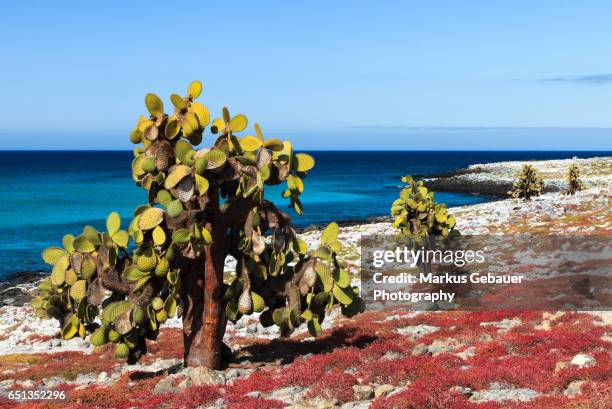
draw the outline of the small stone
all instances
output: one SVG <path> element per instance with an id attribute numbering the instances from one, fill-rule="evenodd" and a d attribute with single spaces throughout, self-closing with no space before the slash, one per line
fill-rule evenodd
<path id="1" fill-rule="evenodd" d="M 492 383 L 488 390 L 484 390 L 473 392 L 469 400 L 476 403 L 490 401 L 499 402 L 508 400 L 520 402 L 526 402 L 540 395 L 539 393 L 531 389 L 525 388 L 514 388 L 498 383 Z"/>
<path id="2" fill-rule="evenodd" d="M 192 367 L 186 369 L 186 375 L 190 378 L 194 385 L 204 385 L 221 384 L 225 384 L 226 380 L 225 375 L 223 371 L 218 371 L 206 368 L 207 367 Z"/>
<path id="3" fill-rule="evenodd" d="M 538 325 L 534 326 L 534 329 L 538 330 L 549 331 L 551 328 L 551 322 L 564 315 L 566 313 L 563 311 L 558 311 L 554 313 L 546 312 L 543 313 L 543 315 L 542 322 Z"/>
<path id="4" fill-rule="evenodd" d="M 590 355 L 586 354 L 578 354 L 573 357 L 573 358 L 570 363 L 577 366 L 581 368 L 595 366 L 597 362 L 596 362 L 595 358 Z"/>
<path id="5" fill-rule="evenodd" d="M 454 338 L 449 338 L 445 339 L 437 339 L 433 341 L 431 345 L 426 350 L 433 356 L 439 355 L 439 354 L 451 351 L 458 348 L 462 346 L 462 344 Z"/>
<path id="6" fill-rule="evenodd" d="M 298 397 L 304 390 L 303 388 L 296 386 L 289 386 L 271 392 L 267 394 L 267 399 L 278 400 L 285 403 L 289 405 L 294 403 Z"/>
<path id="7" fill-rule="evenodd" d="M 415 326 L 409 326 L 396 329 L 397 332 L 402 335 L 406 335 L 410 336 L 415 339 L 429 334 L 437 331 L 441 328 L 438 327 L 422 324 Z"/>
<path id="8" fill-rule="evenodd" d="M 127 365 L 123 368 L 128 372 L 134 371 L 158 374 L 169 374 L 177 372 L 183 368 L 183 364 L 182 360 L 173 358 L 165 359 L 156 360 L 149 364 L 145 365 L 139 363 L 132 365 Z"/>
<path id="9" fill-rule="evenodd" d="M 405 385 L 395 388 L 394 390 L 389 393 L 388 393 L 386 397 L 390 397 L 401 393 L 407 390 L 408 387 L 411 383 L 411 381 L 406 381 Z"/>
<path id="10" fill-rule="evenodd" d="M 101 384 L 106 384 L 110 380 L 108 376 L 107 372 L 103 371 L 98 374 L 96 381 L 96 383 Z"/>
<path id="11" fill-rule="evenodd" d="M 337 408 L 338 406 L 336 405 L 337 401 L 335 399 L 331 400 L 319 396 L 311 398 L 305 400 L 299 405 L 293 405 L 294 409 L 296 406 L 302 409 L 326 409 Z"/>
<path id="12" fill-rule="evenodd" d="M 487 343 L 492 341 L 493 339 L 493 338 L 490 334 L 486 333 L 482 333 L 479 337 L 479 342 L 482 343 Z"/>
<path id="13" fill-rule="evenodd" d="M 374 397 L 377 398 L 386 396 L 392 392 L 396 388 L 392 385 L 388 384 L 384 384 L 377 387 L 376 388 L 374 392 Z"/>
<path id="14" fill-rule="evenodd" d="M 412 355 L 421 355 L 427 353 L 428 349 L 427 345 L 426 345 L 422 343 L 417 345 L 412 349 Z"/>
<path id="15" fill-rule="evenodd" d="M 184 390 L 192 386 L 193 384 L 192 380 L 189 378 L 185 378 L 179 383 L 177 388 L 180 390 Z"/>
<path id="16" fill-rule="evenodd" d="M 20 386 L 24 388 L 30 389 L 36 387 L 36 382 L 30 379 L 28 379 L 21 382 L 20 381 Z"/>
<path id="17" fill-rule="evenodd" d="M 386 360 L 395 360 L 399 359 L 403 357 L 403 355 L 397 352 L 393 351 L 389 351 L 383 355 L 381 359 Z"/>
<path id="18" fill-rule="evenodd" d="M 457 356 L 464 360 L 468 360 L 467 359 L 476 355 L 476 347 L 470 347 L 459 353 L 457 353 Z"/>
<path id="19" fill-rule="evenodd" d="M 53 388 L 63 383 L 65 383 L 65 379 L 55 376 L 54 376 L 47 378 L 43 378 L 42 383 L 48 388 Z"/>
<path id="20" fill-rule="evenodd" d="M 173 385 L 172 379 L 168 377 L 161 379 L 155 386 L 153 392 L 155 394 L 161 394 L 173 392 L 175 391 L 175 389 Z"/>
<path id="21" fill-rule="evenodd" d="M 573 396 L 578 395 L 582 393 L 582 389 L 581 391 L 582 385 L 586 382 L 581 380 L 582 381 L 574 381 L 570 383 L 564 391 L 563 394 L 570 397 Z"/>
<path id="22" fill-rule="evenodd" d="M 455 386 L 448 389 L 452 392 L 456 392 L 460 394 L 468 396 L 472 394 L 473 390 L 472 389 L 468 387 L 459 386 Z"/>
<path id="23" fill-rule="evenodd" d="M 374 396 L 374 390 L 372 386 L 366 385 L 354 385 L 353 388 L 354 395 L 354 399 L 357 401 L 369 400 L 373 398 Z"/>
<path id="24" fill-rule="evenodd" d="M 371 402 L 369 401 L 354 401 L 352 402 L 348 402 L 339 407 L 341 408 L 339 409 L 365 409 L 369 408 Z"/>
<path id="25" fill-rule="evenodd" d="M 260 398 L 262 395 L 263 394 L 259 391 L 253 391 L 244 395 L 245 397 L 254 398 Z"/>
<path id="26" fill-rule="evenodd" d="M 79 385 L 87 385 L 95 383 L 98 377 L 94 374 L 78 374 L 75 380 L 75 383 Z"/>
<path id="27" fill-rule="evenodd" d="M 570 363 L 565 361 L 560 361 L 556 363 L 555 368 L 555 372 L 565 369 L 569 367 Z"/>
<path id="28" fill-rule="evenodd" d="M 507 319 L 507 318 L 497 322 L 481 322 L 479 326 L 494 326 L 499 328 L 497 332 L 500 333 L 504 333 L 515 327 L 522 325 L 521 318 L 515 317 L 511 319 Z"/>
<path id="29" fill-rule="evenodd" d="M 241 372 L 240 369 L 236 368 L 231 368 L 226 371 L 225 374 L 226 383 L 231 383 L 237 378 L 241 376 Z"/>

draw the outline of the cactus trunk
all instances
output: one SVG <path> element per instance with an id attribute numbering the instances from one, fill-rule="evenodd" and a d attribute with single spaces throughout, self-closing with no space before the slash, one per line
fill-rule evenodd
<path id="1" fill-rule="evenodd" d="M 190 273 L 184 277 L 183 284 L 185 312 L 183 318 L 184 352 L 185 366 L 203 366 L 213 369 L 220 369 L 223 365 L 222 353 L 223 349 L 223 337 L 225 332 L 226 322 L 225 310 L 226 306 L 223 296 L 223 275 L 225 259 L 225 227 L 218 212 L 218 201 L 210 201 L 211 215 L 211 222 L 206 224 L 206 228 L 212 232 L 213 243 L 205 246 L 203 255 L 191 261 Z"/>

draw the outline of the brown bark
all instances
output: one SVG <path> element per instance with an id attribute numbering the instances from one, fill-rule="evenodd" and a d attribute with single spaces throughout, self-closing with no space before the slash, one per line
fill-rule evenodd
<path id="1" fill-rule="evenodd" d="M 184 307 L 183 318 L 184 358 L 185 366 L 194 364 L 190 362 L 197 353 L 198 346 L 194 344 L 195 338 L 202 332 L 204 309 L 204 257 L 196 259 L 188 258 L 184 260 L 182 279 L 181 285 L 182 289 L 181 294 Z"/>
<path id="2" fill-rule="evenodd" d="M 223 364 L 222 354 L 223 348 L 223 338 L 226 326 L 225 303 L 223 296 L 223 275 L 226 251 L 225 247 L 226 231 L 224 220 L 219 208 L 219 197 L 212 197 L 206 211 L 208 215 L 205 227 L 210 231 L 213 239 L 212 244 L 205 246 L 203 255 L 186 261 L 190 264 L 182 278 L 183 294 L 183 300 L 185 308 L 183 319 L 184 347 L 184 360 L 186 366 L 203 366 L 213 369 L 220 369 Z M 211 197 L 215 190 L 211 188 Z"/>
<path id="3" fill-rule="evenodd" d="M 219 203 L 218 189 L 210 187 L 203 221 L 213 240 L 211 245 L 205 246 L 203 255 L 196 257 L 190 248 L 182 256 L 183 260 L 182 275 L 182 299 L 184 308 L 183 317 L 184 361 L 186 366 L 203 366 L 213 369 L 219 369 L 223 367 L 224 349 L 223 338 L 227 322 L 225 310 L 223 275 L 226 255 L 230 247 L 227 240 L 229 223 L 240 225 L 247 217 L 254 204 L 247 201 L 232 200 L 221 210 Z M 287 216 L 276 209 L 272 203 L 266 201 L 259 206 L 265 211 L 267 225 L 287 224 Z M 298 283 L 302 272 L 298 272 L 284 288 L 291 303 L 299 308 L 300 298 Z"/>

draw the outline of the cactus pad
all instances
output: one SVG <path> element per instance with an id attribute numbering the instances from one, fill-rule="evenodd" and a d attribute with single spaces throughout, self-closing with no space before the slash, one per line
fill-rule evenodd
<path id="1" fill-rule="evenodd" d="M 122 361 L 127 359 L 129 355 L 130 350 L 127 344 L 125 343 L 118 343 L 115 348 L 114 357 L 118 360 Z"/>
<path id="2" fill-rule="evenodd" d="M 150 207 L 141 213 L 139 217 L 138 226 L 141 230 L 150 230 L 157 226 L 162 222 L 163 218 L 163 212 L 160 208 Z"/>
<path id="3" fill-rule="evenodd" d="M 70 295 L 74 300 L 78 302 L 85 298 L 86 294 L 87 284 L 86 280 L 77 280 L 70 288 Z"/>
<path id="4" fill-rule="evenodd" d="M 102 326 L 92 333 L 90 337 L 90 343 L 94 346 L 101 346 L 108 342 L 107 333 L 108 331 L 106 327 Z"/>
<path id="5" fill-rule="evenodd" d="M 175 187 L 182 179 L 191 174 L 191 170 L 188 166 L 184 165 L 177 165 L 169 174 L 165 180 L 164 185 L 165 189 L 171 189 Z"/>

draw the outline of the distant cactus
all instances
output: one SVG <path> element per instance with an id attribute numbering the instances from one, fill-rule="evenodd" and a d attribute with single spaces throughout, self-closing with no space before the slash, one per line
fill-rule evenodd
<path id="1" fill-rule="evenodd" d="M 569 166 L 567 173 L 567 187 L 566 194 L 573 195 L 577 192 L 585 189 L 585 184 L 580 178 L 580 171 L 576 163 Z"/>
<path id="2" fill-rule="evenodd" d="M 512 187 L 512 190 L 507 193 L 514 198 L 523 198 L 530 201 L 532 197 L 540 195 L 544 187 L 544 183 L 542 178 L 534 167 L 528 164 L 524 164 L 521 170 L 517 175 Z"/>
<path id="3" fill-rule="evenodd" d="M 459 233 L 455 228 L 456 224 L 454 216 L 449 213 L 445 204 L 434 203 L 434 193 L 427 190 L 422 181 L 415 182 L 411 176 L 405 176 L 401 179 L 406 185 L 400 193 L 400 197 L 393 202 L 391 208 L 391 214 L 394 218 L 393 225 L 403 236 L 417 241 L 425 238 L 429 236 L 441 236 L 445 237 Z"/>
<path id="4" fill-rule="evenodd" d="M 41 282 L 32 305 L 39 316 L 58 318 L 66 339 L 92 332 L 91 344 L 115 343 L 115 358 L 135 362 L 147 351 L 146 339 L 156 339 L 161 324 L 175 315 L 183 316 L 185 365 L 218 368 L 222 366 L 223 337 L 227 320 L 236 321 L 242 316 L 258 312 L 263 326 L 276 324 L 285 336 L 305 322 L 312 335 L 319 335 L 325 315 L 337 303 L 348 317 L 365 309 L 358 289 L 353 287 L 345 264 L 338 256 L 342 246 L 337 239 L 338 227 L 334 222 L 323 231 L 320 246 L 309 253 L 305 242 L 296 235 L 289 216 L 264 197 L 265 185 L 287 184 L 283 195 L 298 214 L 303 213 L 299 197 L 304 189 L 303 179 L 316 162 L 310 155 L 294 152 L 290 142 L 264 138 L 258 124 L 254 126 L 255 136 L 236 136 L 247 128 L 247 118 L 241 114 L 233 116 L 224 107 L 221 116 L 212 122 L 210 129 L 216 136 L 210 147 L 197 149 L 210 122 L 209 109 L 195 101 L 202 91 L 202 85 L 196 81 L 189 86 L 185 98 L 172 93 L 173 114 L 165 115 L 162 101 L 155 94 L 147 94 L 145 102 L 150 115 L 140 117 L 130 135 L 132 143 L 143 144 L 134 149 L 132 172 L 134 182 L 148 191 L 147 204 L 137 207 L 127 229 L 123 229 L 120 217 L 115 211 L 107 217 L 105 233 L 87 225 L 78 237 L 64 235 L 63 247 L 51 247 L 42 252 L 43 260 L 53 266 L 50 277 Z M 225 260 L 229 255 L 237 260 L 235 273 L 224 277 Z M 95 324 L 98 316 L 102 325 Z"/>

